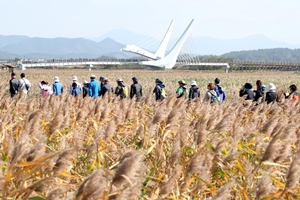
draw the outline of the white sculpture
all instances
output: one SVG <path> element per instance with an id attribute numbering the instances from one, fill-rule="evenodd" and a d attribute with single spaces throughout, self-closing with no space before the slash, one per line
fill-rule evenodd
<path id="1" fill-rule="evenodd" d="M 173 20 L 171 23 L 166 34 L 159 47 L 155 54 L 152 53 L 148 51 L 134 45 L 128 45 L 122 48 L 121 50 L 138 54 L 149 58 L 153 60 L 151 61 L 145 61 L 139 62 L 140 65 L 144 65 L 157 67 L 167 69 L 172 69 L 176 63 L 177 58 L 183 45 L 190 33 L 193 25 L 194 19 L 193 19 L 179 39 L 168 54 L 165 57 L 165 52 L 173 30 L 173 24 L 174 26 Z"/>

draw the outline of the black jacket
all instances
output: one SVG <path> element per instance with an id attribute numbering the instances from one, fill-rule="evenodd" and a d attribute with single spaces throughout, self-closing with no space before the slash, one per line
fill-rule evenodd
<path id="1" fill-rule="evenodd" d="M 278 94 L 275 92 L 267 92 L 266 95 L 266 101 L 268 104 L 272 102 L 274 102 L 278 100 Z"/>
<path id="2" fill-rule="evenodd" d="M 10 93 L 12 98 L 15 94 L 17 94 L 17 93 L 19 86 L 19 81 L 16 79 L 12 79 L 9 81 L 10 85 Z"/>
<path id="3" fill-rule="evenodd" d="M 125 98 L 124 94 L 123 89 L 125 86 L 122 82 L 118 82 L 118 86 L 116 87 L 115 92 L 116 96 L 120 96 L 121 98 Z"/>
<path id="4" fill-rule="evenodd" d="M 254 101 L 258 101 L 258 99 L 262 97 L 262 102 L 264 102 L 264 88 L 261 86 L 257 88 L 258 89 L 254 91 L 255 95 L 254 97 Z"/>
<path id="5" fill-rule="evenodd" d="M 137 82 L 135 82 L 135 83 L 131 85 L 130 92 L 130 98 L 133 98 L 134 96 L 135 95 L 138 100 L 142 95 L 142 86 Z"/>
<path id="6" fill-rule="evenodd" d="M 242 96 L 247 95 L 246 100 L 253 100 L 254 98 L 254 94 L 252 90 L 248 89 L 249 90 L 240 90 L 239 95 L 240 97 L 244 97 Z"/>
<path id="7" fill-rule="evenodd" d="M 85 98 L 89 93 L 89 89 L 88 84 L 86 87 L 85 85 L 82 89 L 83 94 L 83 98 Z"/>
<path id="8" fill-rule="evenodd" d="M 189 91 L 189 99 L 199 98 L 200 96 L 200 91 L 198 87 L 196 86 L 192 86 Z"/>

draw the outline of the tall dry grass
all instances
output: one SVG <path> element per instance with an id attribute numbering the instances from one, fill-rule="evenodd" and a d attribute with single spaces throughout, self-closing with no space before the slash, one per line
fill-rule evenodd
<path id="1" fill-rule="evenodd" d="M 280 90 L 292 83 L 299 83 L 297 73 L 269 74 L 220 74 L 196 72 L 190 72 L 120 71 L 100 71 L 95 73 L 104 74 L 112 80 L 123 76 L 129 86 L 131 76 L 138 76 L 144 88 L 144 96 L 140 102 L 128 99 L 122 100 L 113 96 L 95 99 L 89 98 L 74 98 L 67 94 L 57 97 L 40 98 L 35 83 L 26 100 L 20 97 L 11 99 L 7 91 L 8 74 L 0 73 L 1 78 L 0 85 L 0 148 L 1 152 L 0 193 L 1 199 L 25 199 L 37 197 L 44 199 L 275 199 L 300 199 L 299 174 L 299 139 L 300 105 L 287 99 L 272 105 L 262 104 L 256 105 L 239 98 L 237 92 L 242 83 L 258 79 L 275 83 Z M 198 82 L 203 97 L 207 83 L 212 81 L 216 76 L 220 78 L 228 96 L 228 101 L 220 105 L 210 105 L 197 100 L 190 102 L 178 99 L 174 95 L 178 81 L 184 77 L 188 81 L 193 79 Z M 25 72 L 33 84 L 35 80 L 51 80 L 53 76 L 59 74 L 65 87 L 69 87 L 71 75 L 78 75 L 78 79 L 87 79 L 89 72 L 81 71 L 30 71 Z M 160 77 L 167 86 L 168 98 L 163 102 L 155 102 L 152 92 L 155 77 Z"/>

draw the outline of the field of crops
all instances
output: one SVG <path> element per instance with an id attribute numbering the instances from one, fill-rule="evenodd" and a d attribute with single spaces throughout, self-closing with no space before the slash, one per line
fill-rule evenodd
<path id="1" fill-rule="evenodd" d="M 273 105 L 261 104 L 256 106 L 238 97 L 238 92 L 242 84 L 250 81 L 253 85 L 258 78 L 267 86 L 271 81 L 276 85 L 280 94 L 282 90 L 287 91 L 289 85 L 294 84 L 300 86 L 299 74 L 292 72 L 275 72 L 233 73 L 229 74 L 197 71 L 124 71 L 45 70 L 26 70 L 26 76 L 33 86 L 27 99 L 17 98 L 11 99 L 8 92 L 8 83 L 10 76 L 9 72 L 0 71 L 0 146 L 1 157 L 0 190 L 0 199 L 79 199 L 83 200 L 98 199 L 235 199 L 300 199 L 300 154 L 299 150 L 300 104 L 281 98 L 280 102 Z M 67 93 L 73 75 L 77 75 L 80 82 L 88 80 L 91 74 L 107 76 L 112 85 L 116 86 L 115 79 L 122 78 L 129 87 L 132 77 L 136 76 L 143 87 L 144 96 L 140 102 L 128 99 L 121 100 L 115 97 L 107 97 L 95 99 L 87 98 L 74 98 Z M 177 100 L 174 95 L 180 79 L 187 81 L 196 80 L 203 98 L 208 83 L 213 81 L 218 76 L 229 98 L 223 105 L 209 105 L 198 100 L 188 103 L 182 99 Z M 52 83 L 53 76 L 59 76 L 65 88 L 64 95 L 57 97 L 41 98 L 37 82 L 44 80 Z M 152 92 L 155 85 L 154 80 L 159 76 L 165 83 L 168 96 L 165 102 L 155 102 Z M 21 72 L 17 71 L 18 77 Z"/>

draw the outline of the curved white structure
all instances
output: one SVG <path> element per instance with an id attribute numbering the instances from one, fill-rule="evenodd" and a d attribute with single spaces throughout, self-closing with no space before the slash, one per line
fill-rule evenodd
<path id="1" fill-rule="evenodd" d="M 141 48 L 134 45 L 127 45 L 120 50 L 124 51 L 129 52 L 144 56 L 151 59 L 156 60 L 163 58 L 165 55 L 166 49 L 171 36 L 173 30 L 174 22 L 172 21 L 162 41 L 155 54 L 152 53 L 146 50 Z"/>
<path id="2" fill-rule="evenodd" d="M 186 29 L 172 49 L 168 54 L 168 55 L 163 58 L 160 59 L 155 61 L 145 61 L 138 63 L 142 65 L 143 65 L 159 67 L 159 68 L 172 69 L 176 63 L 177 58 L 183 45 L 191 31 L 193 24 L 194 20 L 192 20 Z"/>

